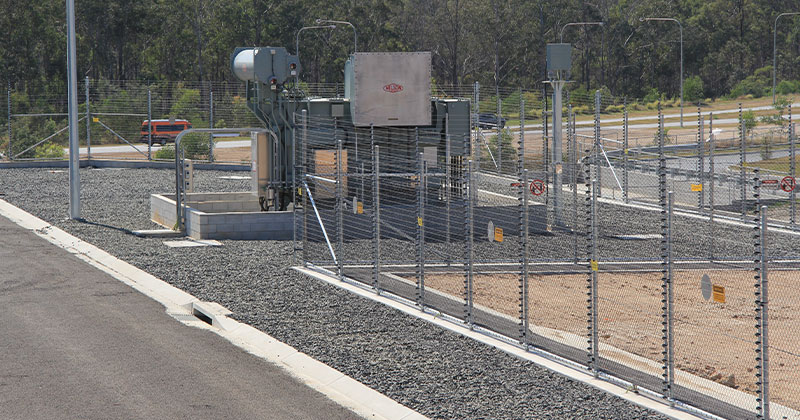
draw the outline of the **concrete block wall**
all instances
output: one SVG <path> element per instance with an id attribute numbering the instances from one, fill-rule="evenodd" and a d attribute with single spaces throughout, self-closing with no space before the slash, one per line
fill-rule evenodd
<path id="1" fill-rule="evenodd" d="M 186 232 L 191 238 L 199 239 L 280 240 L 290 240 L 293 236 L 293 211 L 277 212 L 262 212 L 255 197 L 248 192 L 243 193 L 193 193 L 188 195 L 187 200 Z M 151 220 L 168 228 L 172 228 L 177 220 L 174 195 L 162 194 L 153 194 L 151 198 Z"/>

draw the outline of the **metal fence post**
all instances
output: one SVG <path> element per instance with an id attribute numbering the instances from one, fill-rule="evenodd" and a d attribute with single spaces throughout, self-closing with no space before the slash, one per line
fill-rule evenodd
<path id="1" fill-rule="evenodd" d="M 577 186 L 579 168 L 578 149 L 579 144 L 578 144 L 575 126 L 576 126 L 575 115 L 572 110 L 572 106 L 569 105 L 570 109 L 571 125 L 571 134 L 573 145 L 573 155 L 571 160 L 572 164 L 572 181 L 573 203 L 573 224 L 572 228 L 574 245 L 573 250 L 574 263 L 577 265 L 579 262 L 578 241 L 579 243 L 578 234 L 579 230 L 578 223 L 579 204 L 578 203 L 578 184 Z"/>
<path id="2" fill-rule="evenodd" d="M 598 89 L 595 93 L 595 100 L 594 107 L 595 105 L 594 122 L 594 163 L 596 167 L 597 173 L 598 196 L 602 196 L 602 166 L 600 157 L 601 153 L 600 145 L 601 145 L 600 139 L 601 135 L 600 122 L 601 94 Z"/>
<path id="3" fill-rule="evenodd" d="M 524 134 L 525 116 L 525 100 L 520 95 L 520 129 L 518 149 L 518 171 L 520 190 L 518 190 L 519 198 L 519 221 L 520 253 L 519 257 L 520 267 L 519 289 L 520 293 L 520 308 L 519 312 L 520 318 L 520 326 L 519 337 L 520 343 L 527 346 L 528 342 L 528 316 L 528 225 L 529 221 L 528 208 L 528 171 L 525 167 L 525 138 Z"/>
<path id="4" fill-rule="evenodd" d="M 790 103 L 788 106 L 789 134 L 790 156 L 789 155 L 790 172 L 789 176 L 795 181 L 795 187 L 790 192 L 790 225 L 792 229 L 796 229 L 796 165 L 795 156 L 796 158 L 795 149 L 795 126 L 793 122 L 792 107 Z"/>
<path id="5" fill-rule="evenodd" d="M 379 146 L 375 144 L 374 135 L 374 126 L 370 125 L 370 139 L 372 147 L 373 161 L 373 221 L 372 219 L 373 229 L 374 265 L 373 270 L 373 287 L 377 293 L 380 291 L 379 277 L 380 273 L 380 237 L 381 233 L 380 224 L 380 169 L 379 154 L 380 150 Z"/>
<path id="6" fill-rule="evenodd" d="M 503 167 L 502 166 L 503 161 L 502 156 L 503 149 L 502 144 L 503 140 L 502 131 L 500 125 L 502 109 L 501 99 L 499 89 L 496 89 L 496 101 L 497 105 L 496 112 L 496 141 L 498 157 L 498 173 L 502 174 Z"/>
<path id="7" fill-rule="evenodd" d="M 148 129 L 148 150 L 147 157 L 148 155 L 148 160 L 152 160 L 152 155 L 151 151 L 152 145 L 152 110 L 151 91 L 148 87 L 147 96 L 147 107 Z"/>
<path id="8" fill-rule="evenodd" d="M 478 125 L 480 109 L 480 84 L 476 81 L 473 86 L 474 104 L 474 111 L 472 117 L 472 128 L 474 135 L 474 144 L 478 146 L 473 148 L 473 155 L 476 162 L 480 169 L 481 156 L 482 152 L 480 139 L 479 138 L 480 134 Z"/>
<path id="9" fill-rule="evenodd" d="M 465 267 L 465 300 L 464 315 L 465 321 L 471 329 L 473 325 L 473 290 L 474 268 L 474 226 L 473 222 L 474 214 L 474 204 L 475 190 L 474 176 L 475 162 L 469 159 L 465 173 L 467 187 L 465 227 L 464 225 L 465 235 L 466 253 L 465 258 L 466 262 Z"/>
<path id="10" fill-rule="evenodd" d="M 307 124 L 307 110 L 303 109 L 301 113 L 302 134 L 300 138 L 301 163 L 302 167 L 302 178 L 304 185 L 306 180 L 306 176 L 308 169 L 306 160 L 307 134 L 308 127 Z M 302 254 L 303 262 L 303 266 L 306 266 L 308 259 L 308 208 L 308 190 L 303 195 L 303 249 Z"/>
<path id="11" fill-rule="evenodd" d="M 425 193 L 425 165 L 423 153 L 418 153 L 418 172 L 417 195 L 417 230 L 416 228 L 417 268 L 416 302 L 419 307 L 424 310 L 424 287 L 425 265 L 425 243 L 424 231 L 425 219 L 424 209 Z M 418 141 L 418 127 L 415 131 Z"/>
<path id="12" fill-rule="evenodd" d="M 211 82 L 209 82 L 209 128 L 214 128 L 214 97 Z M 214 161 L 214 140 L 213 133 L 209 133 L 209 161 L 212 162 Z"/>
<path id="13" fill-rule="evenodd" d="M 743 221 L 745 220 L 747 212 L 746 196 L 747 192 L 746 172 L 745 168 L 746 158 L 745 154 L 746 152 L 746 134 L 745 132 L 746 128 L 744 123 L 741 102 L 738 106 L 739 126 L 740 160 L 739 164 L 740 168 L 740 188 L 741 210 L 741 216 Z"/>
<path id="14" fill-rule="evenodd" d="M 87 159 L 91 159 L 91 124 L 90 101 L 90 85 L 89 78 L 87 75 L 85 78 L 85 104 L 86 112 L 85 116 L 86 132 L 87 155 Z"/>
<path id="15" fill-rule="evenodd" d="M 12 113 L 11 90 L 11 85 L 8 81 L 7 92 L 7 104 L 8 120 L 7 127 L 8 135 L 7 154 L 7 158 L 9 161 L 12 160 L 12 121 Z"/>
<path id="16" fill-rule="evenodd" d="M 715 182 L 715 138 L 713 132 L 713 113 L 709 113 L 709 118 L 709 236 L 709 244 L 708 248 L 710 261 L 714 261 L 715 233 Z"/>
<path id="17" fill-rule="evenodd" d="M 597 243 L 598 237 L 598 205 L 597 205 L 599 189 L 599 166 L 595 164 L 596 176 L 592 181 L 591 224 L 592 231 L 591 236 L 592 247 L 591 251 L 592 255 L 592 275 L 590 292 L 591 296 L 591 341 L 592 355 L 591 359 L 593 363 L 594 376 L 599 378 L 599 316 L 598 299 L 599 267 Z"/>
<path id="18" fill-rule="evenodd" d="M 699 183 L 701 187 L 698 193 L 698 209 L 701 214 L 703 213 L 705 206 L 705 143 L 703 138 L 704 134 L 704 119 L 701 113 L 700 107 L 698 104 L 698 137 L 697 150 L 698 156 L 697 167 Z"/>
<path id="19" fill-rule="evenodd" d="M 755 276 L 754 293 L 755 297 L 756 343 L 756 374 L 758 390 L 757 405 L 757 418 L 770 419 L 769 413 L 768 340 L 767 327 L 768 323 L 767 302 L 767 276 L 766 221 L 766 206 L 761 205 L 762 201 L 760 190 L 760 169 L 754 169 L 753 186 L 753 195 L 757 204 L 755 220 L 756 227 L 753 234 L 754 244 Z"/>
<path id="20" fill-rule="evenodd" d="M 336 206 L 337 228 L 337 274 L 342 281 L 343 279 L 343 241 L 344 231 L 343 224 L 345 199 L 344 201 L 342 166 L 343 154 L 343 148 L 342 139 L 336 138 L 337 126 L 338 120 L 334 117 L 334 136 L 337 146 L 336 171 Z"/>
<path id="21" fill-rule="evenodd" d="M 760 254 L 761 276 L 760 287 L 761 297 L 760 301 L 761 319 L 761 395 L 763 407 L 762 414 L 765 419 L 770 419 L 769 372 L 769 326 L 768 319 L 769 311 L 768 306 L 769 302 L 768 293 L 768 266 L 767 231 L 768 227 L 767 222 L 767 206 L 760 206 Z"/>
<path id="22" fill-rule="evenodd" d="M 449 109 L 445 114 L 445 163 L 444 167 L 445 171 L 445 176 L 444 197 L 446 208 L 446 213 L 445 217 L 446 229 L 445 243 L 450 244 L 451 240 L 451 205 L 452 187 L 453 179 L 452 181 L 451 144 L 450 130 Z"/>
<path id="23" fill-rule="evenodd" d="M 664 194 L 666 185 L 661 184 L 662 224 L 662 238 L 661 245 L 663 266 L 662 271 L 662 358 L 663 368 L 662 397 L 670 402 L 670 406 L 674 406 L 673 394 L 674 376 L 674 342 L 673 338 L 674 290 L 672 267 L 672 229 L 674 198 L 674 192 L 670 191 Z"/>
<path id="24" fill-rule="evenodd" d="M 627 100 L 626 97 L 624 102 L 623 125 L 623 198 L 625 203 L 629 203 L 629 171 L 628 167 L 629 157 L 629 140 L 628 117 Z"/>

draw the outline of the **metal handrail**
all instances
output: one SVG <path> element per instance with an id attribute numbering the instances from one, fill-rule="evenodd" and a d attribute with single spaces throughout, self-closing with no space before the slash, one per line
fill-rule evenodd
<path id="1" fill-rule="evenodd" d="M 185 203 L 183 199 L 184 191 L 183 174 L 184 176 L 184 160 L 180 150 L 180 142 L 185 135 L 193 133 L 231 133 L 254 132 L 266 132 L 270 131 L 262 127 L 247 127 L 245 128 L 193 128 L 181 131 L 177 136 L 175 140 L 175 155 L 176 195 L 175 199 L 176 203 L 176 217 L 177 215 L 176 227 L 179 232 L 185 233 Z"/>

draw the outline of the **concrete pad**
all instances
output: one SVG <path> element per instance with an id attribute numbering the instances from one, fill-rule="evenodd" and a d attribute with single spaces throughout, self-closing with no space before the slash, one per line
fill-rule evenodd
<path id="1" fill-rule="evenodd" d="M 179 232 L 169 229 L 154 229 L 152 230 L 139 230 L 133 231 L 133 234 L 139 237 L 150 238 L 170 238 L 181 237 L 185 235 Z"/>
<path id="2" fill-rule="evenodd" d="M 218 246 L 222 246 L 221 242 L 214 240 L 204 240 L 188 239 L 183 240 L 163 241 L 164 245 L 173 248 L 195 247 Z"/>

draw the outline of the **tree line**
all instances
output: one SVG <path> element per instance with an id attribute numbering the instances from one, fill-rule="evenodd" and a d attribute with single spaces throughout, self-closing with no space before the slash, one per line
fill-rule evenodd
<path id="1" fill-rule="evenodd" d="M 545 44 L 559 41 L 563 28 L 564 42 L 573 43 L 572 91 L 589 91 L 601 88 L 619 97 L 676 97 L 679 92 L 680 31 L 676 22 L 640 20 L 649 17 L 670 17 L 682 22 L 684 70 L 688 100 L 735 95 L 763 96 L 771 85 L 771 72 L 774 19 L 781 12 L 800 11 L 797 0 L 336 0 L 76 0 L 78 74 L 92 79 L 153 81 L 166 80 L 231 81 L 230 54 L 236 46 L 284 46 L 293 52 L 297 31 L 321 18 L 349 21 L 357 28 L 359 51 L 432 51 L 434 81 L 443 85 L 470 84 L 476 80 L 485 86 L 517 86 L 527 89 L 541 89 L 545 77 Z M 0 78 L 29 90 L 65 91 L 65 9 L 63 0 L 28 2 L 1 0 L 4 12 L 0 14 Z M 324 83 L 341 82 L 344 62 L 353 48 L 352 28 L 338 24 L 336 28 L 303 31 L 300 42 L 305 81 Z M 780 19 L 777 33 L 778 73 L 782 93 L 800 92 L 800 16 L 788 16 Z M 604 22 L 603 26 L 563 26 L 571 22 Z"/>

